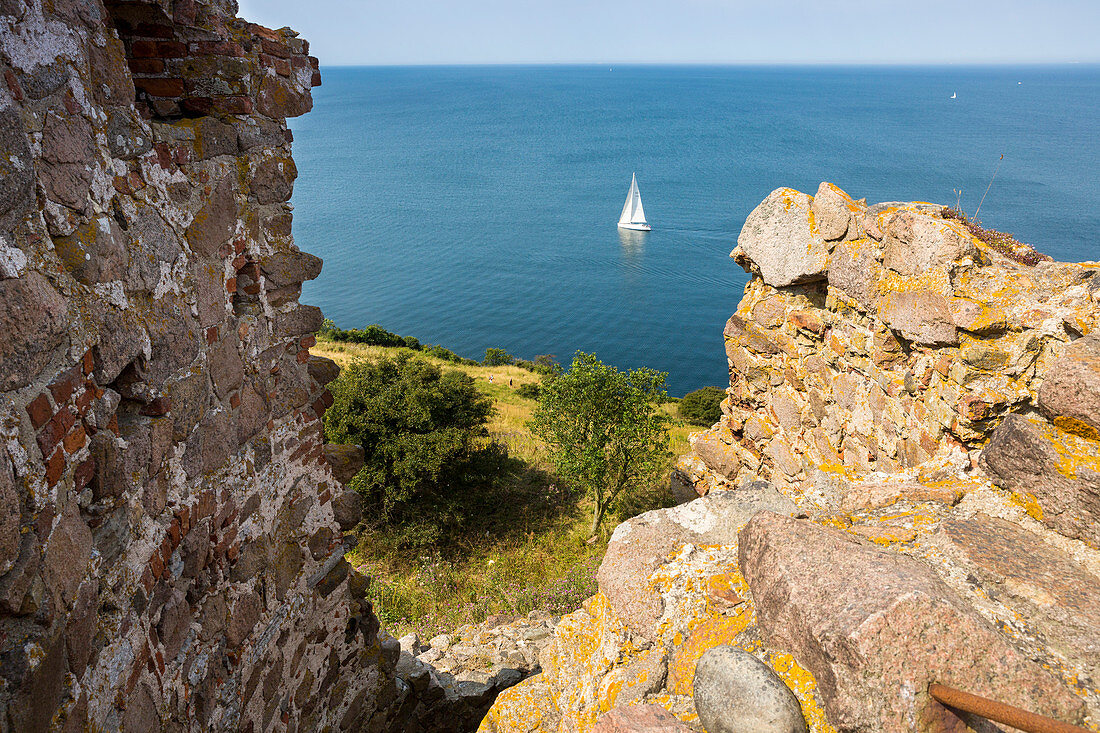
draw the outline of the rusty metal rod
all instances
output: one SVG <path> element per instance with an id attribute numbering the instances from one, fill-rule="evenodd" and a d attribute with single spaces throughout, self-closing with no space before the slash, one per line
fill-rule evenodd
<path id="1" fill-rule="evenodd" d="M 930 683 L 928 690 L 929 695 L 942 704 L 961 711 L 981 716 L 995 722 L 1011 726 L 1027 733 L 1090 733 L 1084 728 L 1059 721 L 953 688 L 936 683 Z"/>

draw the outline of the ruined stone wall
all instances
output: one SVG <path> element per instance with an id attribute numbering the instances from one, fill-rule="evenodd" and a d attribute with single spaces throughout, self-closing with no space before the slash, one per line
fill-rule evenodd
<path id="1" fill-rule="evenodd" d="M 917 203 L 867 204 L 826 183 L 812 197 L 790 189 L 777 189 L 749 215 L 732 256 L 753 275 L 724 333 L 731 378 L 720 422 L 692 437 L 693 453 L 679 461 L 679 477 L 703 498 L 634 518 L 616 528 L 598 574 L 600 592 L 576 612 L 562 618 L 542 656 L 542 673 L 501 694 L 482 726 L 486 733 L 525 731 L 592 732 L 606 711 L 657 704 L 697 731 L 706 719 L 738 730 L 746 711 L 712 704 L 760 690 L 726 665 L 696 665 L 715 646 L 730 645 L 755 657 L 793 694 L 809 732 L 991 730 L 979 720 L 957 715 L 930 698 L 927 685 L 935 681 L 1100 731 L 1100 319 L 1100 263 L 1055 263 L 1026 246 L 987 240 L 936 205 Z"/>
<path id="2" fill-rule="evenodd" d="M 341 531 L 358 520 L 354 496 L 346 495 L 324 459 L 320 421 L 336 366 L 308 355 L 321 312 L 298 302 L 301 281 L 317 277 L 321 262 L 293 246 L 289 200 L 295 175 L 285 118 L 311 109 L 310 87 L 321 82 L 307 44 L 288 29 L 273 31 L 237 19 L 230 0 L 2 0 L 0 9 L 0 367 L 0 730 L 296 730 L 385 728 L 405 689 L 390 674 L 399 649 L 382 637 L 363 595 L 365 581 L 347 567 Z"/>

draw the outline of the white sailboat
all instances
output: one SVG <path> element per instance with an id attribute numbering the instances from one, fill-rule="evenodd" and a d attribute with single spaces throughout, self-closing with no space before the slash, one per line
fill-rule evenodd
<path id="1" fill-rule="evenodd" d="M 639 190 L 636 181 L 636 176 L 632 174 L 632 183 L 618 223 L 619 228 L 643 231 L 650 231 L 651 227 L 646 221 Z"/>
<path id="2" fill-rule="evenodd" d="M 954 91 L 953 93 L 949 99 L 956 99 L 957 97 L 956 93 Z"/>

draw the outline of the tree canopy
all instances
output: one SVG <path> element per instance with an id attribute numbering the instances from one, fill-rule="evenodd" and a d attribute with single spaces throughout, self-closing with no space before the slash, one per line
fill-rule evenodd
<path id="1" fill-rule="evenodd" d="M 544 380 L 535 412 L 530 422 L 530 429 L 547 444 L 551 459 L 560 475 L 587 493 L 593 503 L 592 534 L 596 534 L 608 508 L 623 494 L 655 480 L 668 465 L 668 419 L 658 408 L 665 397 L 664 374 L 648 368 L 634 369 L 624 372 L 601 362 L 592 354 L 577 352 L 571 368 L 558 376 Z"/>
<path id="2" fill-rule="evenodd" d="M 325 439 L 329 442 L 358 444 L 364 448 L 365 464 L 350 486 L 372 500 L 367 503 L 381 522 L 408 525 L 411 544 L 431 544 L 450 526 L 461 523 L 465 493 L 475 490 L 492 469 L 492 446 L 486 440 L 486 423 L 493 411 L 492 401 L 477 390 L 471 377 L 456 370 L 446 370 L 407 355 L 373 361 L 357 361 L 344 368 L 338 379 L 329 386 L 335 400 L 324 416 Z"/>

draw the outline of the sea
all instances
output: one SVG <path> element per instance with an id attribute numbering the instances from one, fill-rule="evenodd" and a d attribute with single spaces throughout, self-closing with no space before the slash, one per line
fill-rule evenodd
<path id="1" fill-rule="evenodd" d="M 729 382 L 721 330 L 741 298 L 748 276 L 728 257 L 747 214 L 773 189 L 786 185 L 811 194 L 826 180 L 869 202 L 923 200 L 955 206 L 1063 261 L 1100 260 L 1100 66 L 954 67 L 554 66 L 326 67 L 312 113 L 292 121 L 298 178 L 293 195 L 295 242 L 326 261 L 320 277 L 303 288 L 302 302 L 317 304 L 339 327 L 373 324 L 479 359 L 492 346 L 524 359 L 550 353 L 567 366 L 579 349 L 623 369 L 644 366 L 666 372 L 669 395 Z M 652 232 L 624 232 L 615 226 L 635 173 Z"/>

